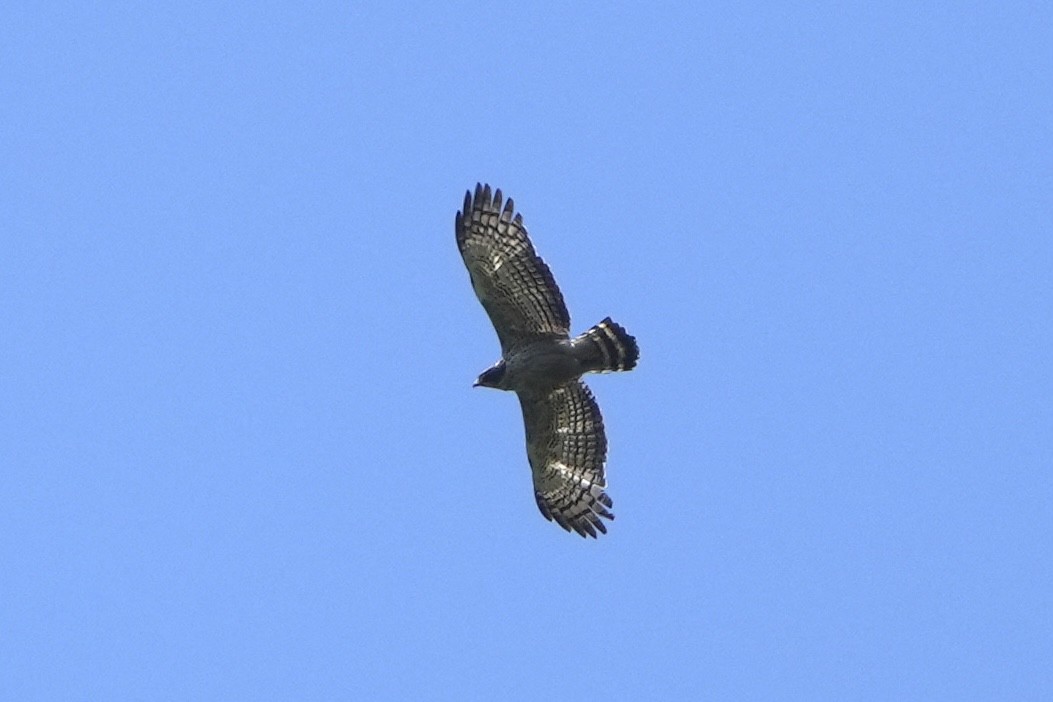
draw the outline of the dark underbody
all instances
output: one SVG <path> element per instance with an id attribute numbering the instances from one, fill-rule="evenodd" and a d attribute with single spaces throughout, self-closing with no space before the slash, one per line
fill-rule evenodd
<path id="1" fill-rule="evenodd" d="M 515 350 L 479 376 L 475 386 L 487 387 L 518 392 L 543 393 L 577 378 L 590 369 L 579 359 L 572 342 L 568 339 L 539 341 Z"/>

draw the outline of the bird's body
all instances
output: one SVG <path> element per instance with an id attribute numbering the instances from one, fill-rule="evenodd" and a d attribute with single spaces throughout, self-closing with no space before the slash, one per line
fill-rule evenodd
<path id="1" fill-rule="evenodd" d="M 477 184 L 474 196 L 467 192 L 463 212 L 458 212 L 455 227 L 458 246 L 468 269 L 474 291 L 493 322 L 502 346 L 502 360 L 480 375 L 475 385 L 517 392 L 523 412 L 528 456 L 533 474 L 536 500 L 542 515 L 569 530 L 594 537 L 607 530 L 600 517 L 613 520 L 604 471 L 607 444 L 600 411 L 589 389 L 579 379 L 583 373 L 633 369 L 640 354 L 635 339 L 608 317 L 576 338 L 569 335 L 570 318 L 564 300 L 547 265 L 535 252 L 511 198 L 502 206 L 502 193 Z"/>
<path id="2" fill-rule="evenodd" d="M 508 356 L 501 359 L 495 367 L 503 369 L 498 383 L 492 386 L 498 389 L 522 392 L 542 393 L 576 379 L 586 372 L 604 370 L 597 366 L 597 359 L 590 355 L 591 349 L 569 338 L 559 339 L 544 339 L 528 343 L 510 350 Z"/>

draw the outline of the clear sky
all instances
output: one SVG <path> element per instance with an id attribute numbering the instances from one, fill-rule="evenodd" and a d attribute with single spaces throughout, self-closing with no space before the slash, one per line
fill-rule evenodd
<path id="1" fill-rule="evenodd" d="M 1053 697 L 1053 13 L 1049 3 L 637 3 L 635 8 L 565 3 L 113 3 L 8 3 L 0 16 L 0 692 L 3 700 L 666 700 L 1047 700 Z M 633 373 L 592 377 L 611 441 L 608 472 L 617 518 L 600 541 L 582 540 L 543 520 L 534 503 L 516 397 L 470 386 L 500 351 L 454 245 L 453 214 L 478 180 L 514 196 L 536 245 L 558 278 L 578 332 L 609 314 L 639 339 L 642 361 Z"/>

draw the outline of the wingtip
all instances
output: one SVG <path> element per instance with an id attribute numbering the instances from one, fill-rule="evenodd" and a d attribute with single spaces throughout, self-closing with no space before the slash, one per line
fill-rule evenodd
<path id="1" fill-rule="evenodd" d="M 492 210 L 502 213 L 502 208 L 509 213 L 509 219 L 514 209 L 514 201 L 509 197 L 506 201 L 501 188 L 492 188 L 489 183 L 477 182 L 474 191 L 467 190 L 465 196 L 465 213 L 475 209 Z"/>
<path id="2" fill-rule="evenodd" d="M 521 215 L 515 212 L 515 203 L 513 198 L 506 198 L 501 188 L 492 188 L 489 183 L 477 182 L 474 191 L 470 189 L 465 192 L 463 216 L 468 216 L 469 211 L 478 210 L 494 211 L 500 213 L 502 219 L 521 225 L 522 221 Z"/>
<path id="3" fill-rule="evenodd" d="M 515 207 L 513 198 L 508 198 L 501 213 L 501 220 L 507 222 L 512 222 Z M 499 209 L 499 207 L 495 205 L 495 209 Z"/>

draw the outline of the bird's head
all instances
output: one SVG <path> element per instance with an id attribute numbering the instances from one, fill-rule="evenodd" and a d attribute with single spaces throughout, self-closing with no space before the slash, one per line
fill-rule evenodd
<path id="1" fill-rule="evenodd" d="M 487 387 L 501 389 L 501 383 L 504 379 L 506 367 L 505 362 L 502 360 L 482 373 L 472 387 Z"/>

